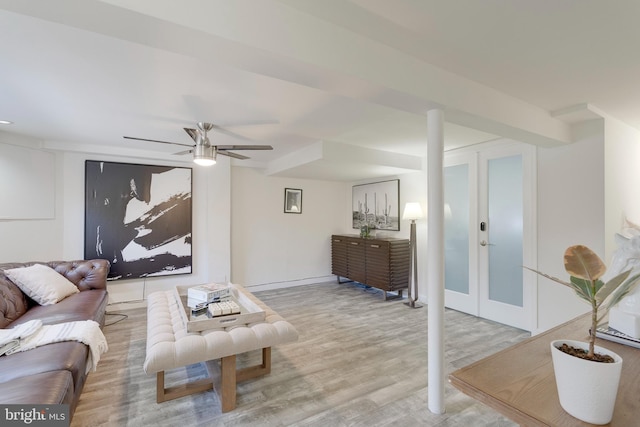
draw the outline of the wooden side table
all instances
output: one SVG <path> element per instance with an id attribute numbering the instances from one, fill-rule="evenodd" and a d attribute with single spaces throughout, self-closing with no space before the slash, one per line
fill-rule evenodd
<path id="1" fill-rule="evenodd" d="M 559 402 L 550 351 L 550 342 L 557 339 L 570 339 L 589 341 L 590 314 L 586 314 L 564 324 L 531 338 L 458 370 L 449 375 L 449 382 L 457 389 L 491 407 L 519 424 L 529 426 L 591 426 L 571 416 L 562 409 Z M 623 427 L 640 424 L 640 350 L 632 347 L 598 338 L 596 344 L 615 352 L 623 358 L 622 372 L 613 419 L 609 425 Z"/>

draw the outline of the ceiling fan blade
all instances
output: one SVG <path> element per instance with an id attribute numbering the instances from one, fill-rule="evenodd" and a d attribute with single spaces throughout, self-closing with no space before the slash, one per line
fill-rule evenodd
<path id="1" fill-rule="evenodd" d="M 222 150 L 272 150 L 273 148 L 272 146 L 268 145 L 218 145 L 217 148 L 219 151 Z"/>
<path id="2" fill-rule="evenodd" d="M 198 130 L 191 128 L 183 128 L 189 135 L 194 141 L 197 141 Z"/>
<path id="3" fill-rule="evenodd" d="M 235 153 L 227 151 L 222 151 L 218 150 L 217 153 L 217 154 L 226 156 L 234 158 L 243 160 L 245 159 L 249 159 L 249 157 Z"/>
<path id="4" fill-rule="evenodd" d="M 184 150 L 186 151 L 183 151 L 179 152 L 173 154 L 175 155 L 181 155 L 188 154 L 193 152 L 193 150 Z"/>
<path id="5" fill-rule="evenodd" d="M 132 140 L 136 140 L 149 142 L 153 142 L 160 143 L 177 145 L 186 146 L 190 146 L 192 145 L 173 142 L 172 142 L 157 140 L 141 138 L 125 136 L 123 136 L 123 138 Z"/>

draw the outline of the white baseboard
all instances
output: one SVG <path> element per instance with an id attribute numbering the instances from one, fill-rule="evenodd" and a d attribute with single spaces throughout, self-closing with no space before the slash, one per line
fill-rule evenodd
<path id="1" fill-rule="evenodd" d="M 147 307 L 147 300 L 137 300 L 135 301 L 127 301 L 108 304 L 106 310 L 107 313 L 112 313 L 117 311 L 130 309 L 143 308 Z"/>
<path id="2" fill-rule="evenodd" d="M 329 275 L 331 276 L 326 276 L 303 279 L 296 280 L 292 281 L 280 282 L 275 282 L 263 284 L 248 285 L 244 285 L 245 289 L 249 290 L 250 292 L 254 292 L 268 290 L 287 288 L 297 286 L 319 284 L 319 283 L 334 282 L 337 280 L 335 275 Z"/>
<path id="3" fill-rule="evenodd" d="M 324 276 L 283 282 L 275 282 L 263 284 L 245 285 L 244 287 L 251 292 L 255 292 L 267 290 L 279 289 L 305 285 L 310 285 L 337 281 L 336 276 L 332 275 L 328 276 Z M 111 303 L 108 304 L 106 309 L 107 313 L 112 313 L 117 311 L 130 309 L 143 308 L 147 306 L 147 300 L 136 300 L 134 301 L 123 301 Z"/>

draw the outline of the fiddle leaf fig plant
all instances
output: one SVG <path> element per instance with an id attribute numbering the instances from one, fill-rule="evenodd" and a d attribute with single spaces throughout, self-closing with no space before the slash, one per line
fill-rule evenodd
<path id="1" fill-rule="evenodd" d="M 636 272 L 631 276 L 632 269 L 625 271 L 612 278 L 605 283 L 601 279 L 607 271 L 607 267 L 597 254 L 587 247 L 582 245 L 575 245 L 568 248 L 564 254 L 564 263 L 565 269 L 570 276 L 568 281 L 557 278 L 527 267 L 524 267 L 542 276 L 573 289 L 580 298 L 591 305 L 591 331 L 587 359 L 594 359 L 595 349 L 596 330 L 610 309 L 635 288 L 640 282 L 640 273 Z"/>

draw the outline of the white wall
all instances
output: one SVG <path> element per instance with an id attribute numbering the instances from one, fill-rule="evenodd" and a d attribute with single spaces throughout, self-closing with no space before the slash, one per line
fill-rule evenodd
<path id="1" fill-rule="evenodd" d="M 61 258 L 62 222 L 62 200 L 54 195 L 53 199 L 49 199 L 48 203 L 54 203 L 47 210 L 54 213 L 51 218 L 37 219 L 26 218 L 0 219 L 0 262 L 23 261 L 33 260 L 38 261 L 46 261 Z M 20 137 L 4 132 L 0 132 L 0 144 L 10 144 L 16 147 L 21 147 L 25 150 L 38 151 L 45 155 L 50 155 L 54 157 L 54 176 L 50 177 L 47 173 L 46 179 L 52 179 L 54 189 L 59 187 L 62 156 L 40 150 L 41 142 L 36 140 Z M 7 170 L 4 168 L 0 176 L 8 184 L 20 178 L 16 176 L 7 176 Z M 3 198 L 1 204 L 22 203 L 21 199 L 10 198 L 5 194 L 0 194 Z M 51 182 L 42 182 L 42 188 L 51 188 Z M 14 161 L 15 159 L 5 157 L 4 161 Z M 8 152 L 0 153 L 4 157 Z M 41 180 L 46 177 L 40 176 Z"/>
<path id="2" fill-rule="evenodd" d="M 605 201 L 606 223 L 605 230 L 607 238 L 606 243 L 606 256 L 609 261 L 616 245 L 611 237 L 622 229 L 625 219 L 640 225 L 640 132 L 633 128 L 613 118 L 606 117 L 604 122 L 605 142 L 605 149 L 604 153 L 606 182 L 605 191 Z"/>
<path id="3" fill-rule="evenodd" d="M 539 243 L 539 269 L 557 277 L 567 277 L 561 260 L 565 248 L 574 244 L 585 244 L 594 250 L 608 264 L 615 249 L 614 235 L 622 229 L 625 218 L 636 223 L 640 222 L 640 132 L 613 118 L 605 116 L 605 118 L 586 122 L 574 129 L 578 138 L 577 142 L 568 146 L 551 149 L 539 149 Z M 539 278 L 539 329 L 543 330 L 570 319 L 581 313 L 588 311 L 589 307 L 576 297 L 572 291 L 545 279 Z"/>
<path id="4" fill-rule="evenodd" d="M 231 228 L 233 238 L 231 244 L 232 261 L 231 274 L 232 280 L 255 290 L 273 287 L 313 283 L 335 279 L 331 274 L 331 259 L 330 238 L 331 234 L 358 234 L 360 230 L 352 229 L 351 211 L 352 185 L 398 178 L 400 182 L 400 212 L 407 201 L 419 201 L 426 213 L 426 178 L 422 172 L 349 183 L 266 176 L 259 170 L 234 166 L 231 173 L 232 203 Z M 303 190 L 302 214 L 284 214 L 284 188 L 298 188 Z M 419 256 L 424 255 L 426 264 L 426 221 L 418 221 L 419 243 Z M 386 231 L 377 233 L 391 237 L 409 238 L 409 221 L 401 221 L 400 232 Z M 426 299 L 426 283 L 424 291 Z"/>
<path id="5" fill-rule="evenodd" d="M 4 143 L 0 142 L 0 194 L 4 200 L 0 205 L 0 219 L 53 219 L 55 210 L 55 154 L 19 145 Z"/>
<path id="6" fill-rule="evenodd" d="M 134 163 L 190 167 L 190 163 L 150 160 L 113 155 L 109 156 L 72 152 L 56 152 L 55 217 L 50 220 L 20 220 L 0 221 L 0 262 L 14 262 L 82 259 L 84 254 L 84 187 L 85 159 Z M 179 283 L 185 285 L 230 280 L 230 162 L 222 158 L 213 168 L 193 167 L 193 251 L 193 274 L 115 281 L 108 282 L 110 304 L 126 302 L 140 302 L 152 291 L 172 288 Z"/>
<path id="7" fill-rule="evenodd" d="M 587 245 L 603 258 L 605 251 L 605 203 L 604 138 L 602 119 L 597 122 L 586 124 L 578 141 L 567 146 L 552 148 L 538 148 L 538 270 L 556 277 L 568 277 L 563 265 L 564 250 L 571 245 L 580 244 Z M 576 297 L 574 292 L 563 286 L 542 277 L 538 277 L 538 331 L 542 331 L 573 318 L 589 310 L 589 306 Z"/>
<path id="8" fill-rule="evenodd" d="M 350 186 L 340 182 L 312 180 L 266 176 L 260 170 L 243 167 L 233 167 L 231 174 L 231 233 L 233 237 L 231 244 L 231 280 L 256 290 L 279 286 L 290 286 L 331 280 L 330 235 L 345 231 L 346 218 L 343 207 L 348 194 L 350 200 Z M 302 189 L 302 210 L 300 214 L 284 213 L 284 188 Z"/>

